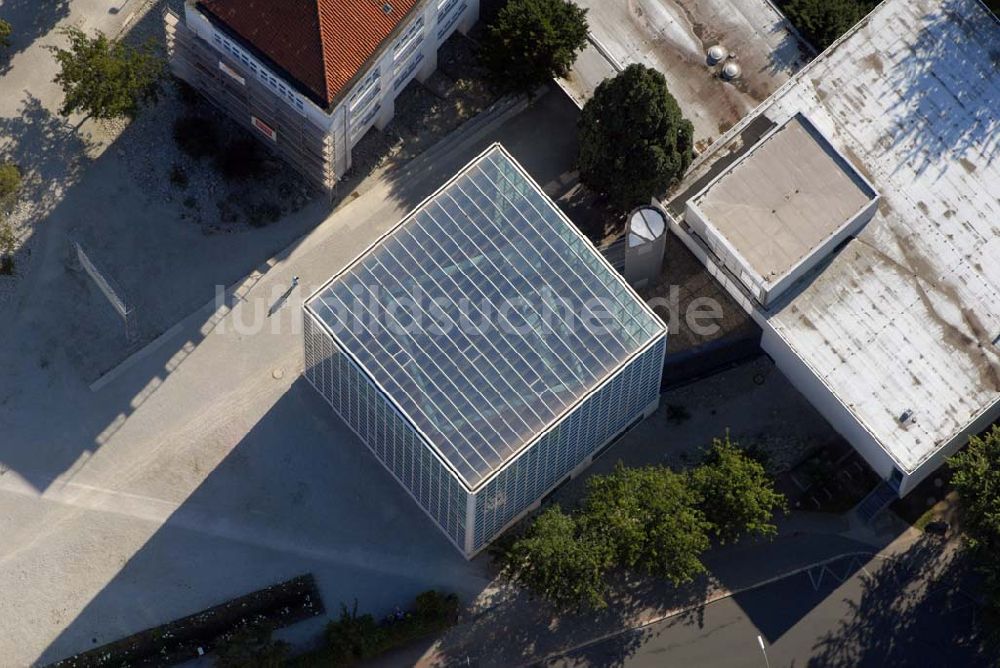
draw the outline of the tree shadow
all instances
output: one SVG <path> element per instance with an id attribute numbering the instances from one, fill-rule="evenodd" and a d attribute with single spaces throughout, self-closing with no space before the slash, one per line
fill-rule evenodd
<path id="1" fill-rule="evenodd" d="M 25 90 L 18 116 L 0 118 L 0 161 L 13 162 L 22 171 L 23 183 L 19 200 L 22 207 L 28 207 L 21 214 L 34 218 L 46 216 L 60 200 L 67 186 L 75 182 L 90 161 L 88 154 L 94 147 L 94 143 L 78 133 L 74 127 L 64 119 L 53 114 L 43 106 L 38 98 Z"/>
<path id="2" fill-rule="evenodd" d="M 710 579 L 703 577 L 684 587 L 676 588 L 664 581 L 616 573 L 610 578 L 611 588 L 606 608 L 599 610 L 564 611 L 534 597 L 524 589 L 504 584 L 485 602 L 469 609 L 462 623 L 444 634 L 439 644 L 434 666 L 462 665 L 485 666 L 542 665 L 544 657 L 561 654 L 570 648 L 589 644 L 602 637 L 602 665 L 621 666 L 640 649 L 650 636 L 646 629 L 623 631 L 634 626 L 636 618 L 660 616 L 672 609 L 696 606 L 713 588 Z M 702 610 L 694 608 L 676 617 L 683 624 L 699 624 Z"/>
<path id="3" fill-rule="evenodd" d="M 861 577 L 860 595 L 845 600 L 846 613 L 833 629 L 816 643 L 813 656 L 808 665 L 829 668 L 868 666 L 922 666 L 933 665 L 994 666 L 999 648 L 986 642 L 976 597 L 977 578 L 966 555 L 960 551 L 944 549 L 941 540 L 924 535 L 921 541 L 896 558 L 871 566 Z"/>
<path id="4" fill-rule="evenodd" d="M 939 164 L 942 173 L 952 166 L 959 166 L 967 171 L 974 171 L 976 161 L 991 165 L 1000 153 L 1000 116 L 997 112 L 996 86 L 997 72 L 1000 68 L 1000 43 L 993 41 L 1000 32 L 988 11 L 978 3 L 965 0 L 945 0 L 923 19 L 924 23 L 916 41 L 883 73 L 900 99 L 887 108 L 887 113 L 900 119 L 887 133 L 886 141 L 900 150 L 897 170 L 914 169 L 918 175 Z"/>
<path id="5" fill-rule="evenodd" d="M 39 39 L 46 35 L 63 19 L 69 15 L 69 0 L 5 0 L 0 7 L 0 18 L 10 23 L 12 27 L 9 47 L 0 47 L 0 76 L 6 74 L 15 55 L 27 49 Z"/>

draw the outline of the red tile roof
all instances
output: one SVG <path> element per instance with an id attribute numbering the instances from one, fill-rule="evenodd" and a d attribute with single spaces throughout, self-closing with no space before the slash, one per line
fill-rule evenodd
<path id="1" fill-rule="evenodd" d="M 206 13 L 227 27 L 229 31 L 269 59 L 307 90 L 317 102 L 329 106 L 419 0 L 201 0 L 197 3 Z M 387 14 L 382 7 L 392 7 Z"/>

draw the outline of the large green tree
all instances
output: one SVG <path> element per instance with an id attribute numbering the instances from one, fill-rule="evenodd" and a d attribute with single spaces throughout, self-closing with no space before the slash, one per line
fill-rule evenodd
<path id="1" fill-rule="evenodd" d="M 79 111 L 92 118 L 109 119 L 135 116 L 142 106 L 156 100 L 163 71 L 163 60 L 156 55 L 153 42 L 148 42 L 137 49 L 118 40 L 111 40 L 98 31 L 92 38 L 76 27 L 63 30 L 69 42 L 68 48 L 52 48 L 60 70 L 54 80 L 62 87 L 65 97 L 60 113 L 65 116 Z"/>
<path id="2" fill-rule="evenodd" d="M 959 495 L 961 527 L 984 578 L 984 592 L 986 600 L 986 619 L 990 626 L 990 633 L 1000 642 L 1000 544 L 1000 425 L 995 425 L 983 436 L 972 437 L 967 447 L 949 460 L 949 465 L 953 473 L 952 483 Z"/>
<path id="3" fill-rule="evenodd" d="M 532 591 L 559 606 L 568 608 L 581 607 L 599 608 L 605 605 L 605 574 L 612 562 L 612 554 L 606 542 L 599 537 L 586 533 L 576 518 L 563 512 L 557 504 L 540 513 L 522 537 L 516 540 L 503 557 L 503 572 L 511 580 L 522 584 Z"/>
<path id="4" fill-rule="evenodd" d="M 856 24 L 877 5 L 877 0 L 785 0 L 782 4 L 782 8 L 789 19 L 802 34 L 808 40 L 819 50 L 825 49 Z"/>
<path id="5" fill-rule="evenodd" d="M 503 89 L 530 91 L 554 77 L 567 75 L 577 56 L 586 45 L 588 29 L 586 11 L 568 0 L 509 0 L 489 26 L 481 50 L 481 60 L 488 69 L 494 82 Z"/>
<path id="6" fill-rule="evenodd" d="M 692 161 L 693 139 L 693 125 L 683 115 L 679 106 L 669 91 L 664 76 L 657 71 L 639 64 L 632 64 L 615 77 L 602 82 L 584 108 L 580 121 L 580 152 L 578 160 L 581 180 L 593 190 L 607 195 L 613 206 L 624 210 L 636 205 L 648 203 L 651 197 L 662 193 L 681 177 Z"/>
<path id="7" fill-rule="evenodd" d="M 697 506 L 698 497 L 688 485 L 685 476 L 662 466 L 628 468 L 619 464 L 611 474 L 591 477 L 588 481 L 583 517 L 590 534 L 602 537 L 609 542 L 617 564 L 664 578 L 677 585 L 690 581 L 706 570 L 700 558 L 710 544 L 708 532 L 710 527 L 703 513 Z"/>
<path id="8" fill-rule="evenodd" d="M 786 506 L 785 497 L 774 489 L 773 482 L 759 462 L 750 457 L 733 442 L 728 434 L 722 439 L 715 439 L 702 464 L 690 473 L 690 483 L 699 496 L 699 505 L 703 510 L 715 536 L 722 542 L 733 542 L 748 534 L 766 536 L 775 534 L 777 529 L 773 522 L 775 512 L 784 510 Z"/>
<path id="9" fill-rule="evenodd" d="M 993 555 L 1000 554 L 1000 426 L 996 425 L 982 437 L 972 437 L 967 447 L 952 458 L 949 463 L 953 473 L 952 484 L 959 493 L 962 525 L 970 546 L 978 550 L 984 550 Z"/>

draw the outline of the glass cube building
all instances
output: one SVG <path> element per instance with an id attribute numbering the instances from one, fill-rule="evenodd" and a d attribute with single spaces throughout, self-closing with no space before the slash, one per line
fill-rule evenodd
<path id="1" fill-rule="evenodd" d="M 474 556 L 559 484 L 587 466 L 604 447 L 657 408 L 667 333 L 663 323 L 500 145 L 493 145 L 307 300 L 304 305 L 305 376 L 464 555 Z"/>

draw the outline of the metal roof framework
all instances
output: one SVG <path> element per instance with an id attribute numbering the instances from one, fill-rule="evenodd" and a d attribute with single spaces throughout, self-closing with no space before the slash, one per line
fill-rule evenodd
<path id="1" fill-rule="evenodd" d="M 488 149 L 306 301 L 307 307 L 325 325 L 339 345 L 374 382 L 471 492 L 479 488 L 636 356 L 665 335 L 665 326 L 500 145 Z M 578 320 L 600 316 L 601 326 L 586 326 Z"/>

